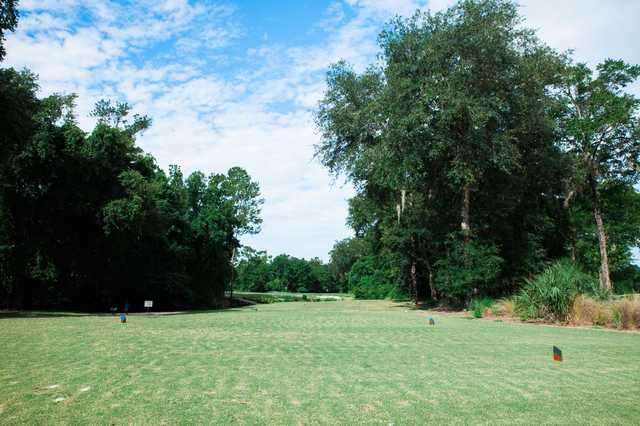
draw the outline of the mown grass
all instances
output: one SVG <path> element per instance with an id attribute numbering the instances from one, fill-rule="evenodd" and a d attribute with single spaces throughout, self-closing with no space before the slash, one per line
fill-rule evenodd
<path id="1" fill-rule="evenodd" d="M 401 304 L 347 300 L 329 303 L 277 303 L 245 309 L 162 316 L 132 315 L 125 326 L 110 316 L 78 316 L 52 315 L 0 318 L 0 424 L 369 424 L 634 424 L 640 417 L 640 333 L 577 329 L 460 318 L 407 309 Z M 552 344 L 562 347 L 565 361 L 557 364 L 551 361 Z M 428 316 L 435 316 L 436 327 L 427 326 Z"/>

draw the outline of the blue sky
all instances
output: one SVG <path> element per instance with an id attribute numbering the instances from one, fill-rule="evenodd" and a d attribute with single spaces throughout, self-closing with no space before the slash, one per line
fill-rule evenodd
<path id="1" fill-rule="evenodd" d="M 94 123 L 88 114 L 93 104 L 102 97 L 129 102 L 135 112 L 151 115 L 155 125 L 138 140 L 143 148 L 154 155 L 162 167 L 178 163 L 186 173 L 199 169 L 206 173 L 223 172 L 235 165 L 243 167 L 260 183 L 266 201 L 263 211 L 263 233 L 245 239 L 244 243 L 274 254 L 285 252 L 298 256 L 325 258 L 334 241 L 351 235 L 345 224 L 350 186 L 333 180 L 311 156 L 318 137 L 313 124 L 313 112 L 324 89 L 324 76 L 328 65 L 343 58 L 361 70 L 376 59 L 376 38 L 384 23 L 397 14 L 407 15 L 418 9 L 440 10 L 453 2 L 449 0 L 207 1 L 169 0 L 118 1 L 102 0 L 21 0 L 19 30 L 8 36 L 6 66 L 27 67 L 39 74 L 42 95 L 57 92 L 78 94 L 78 121 L 88 131 Z M 640 49 L 635 45 L 640 38 L 640 2 L 633 0 L 602 1 L 598 0 L 526 0 L 519 2 L 528 25 L 539 30 L 539 36 L 557 50 L 575 49 L 576 59 L 594 64 L 608 55 L 640 64 Z"/>

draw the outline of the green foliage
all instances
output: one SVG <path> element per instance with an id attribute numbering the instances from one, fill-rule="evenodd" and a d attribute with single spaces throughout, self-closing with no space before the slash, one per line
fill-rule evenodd
<path id="1" fill-rule="evenodd" d="M 558 98 L 561 105 L 559 132 L 563 148 L 570 154 L 578 165 L 578 172 L 572 175 L 573 187 L 588 194 L 585 201 L 595 218 L 596 234 L 599 244 L 598 260 L 600 264 L 599 272 L 601 287 L 606 290 L 611 290 L 609 254 L 613 255 L 614 265 L 619 257 L 627 254 L 629 245 L 623 245 L 617 254 L 614 245 L 607 246 L 611 229 L 606 229 L 603 211 L 606 207 L 605 193 L 610 186 L 628 188 L 627 197 L 632 197 L 633 185 L 638 183 L 640 176 L 638 165 L 640 158 L 640 100 L 626 90 L 640 75 L 640 66 L 627 64 L 620 60 L 607 59 L 596 67 L 597 75 L 585 64 L 568 65 L 559 84 Z M 623 209 L 631 212 L 631 216 L 637 216 L 637 209 Z M 637 240 L 637 229 L 633 234 Z"/>
<path id="2" fill-rule="evenodd" d="M 244 291 L 261 292 L 265 291 L 312 292 L 316 293 L 325 292 L 334 292 L 338 288 L 329 270 L 329 266 L 317 258 L 306 260 L 283 254 L 271 259 L 265 252 L 257 252 L 249 247 L 243 247 L 240 254 L 240 258 L 236 266 L 236 276 L 234 284 L 237 289 Z"/>
<path id="3" fill-rule="evenodd" d="M 634 264 L 629 264 L 623 268 L 616 270 L 613 276 L 614 284 L 614 290 L 616 294 L 640 293 L 640 267 Z"/>
<path id="4" fill-rule="evenodd" d="M 323 138 L 316 148 L 317 158 L 334 174 L 343 174 L 354 184 L 357 194 L 350 202 L 348 222 L 358 236 L 372 242 L 370 255 L 393 254 L 400 279 L 393 282 L 399 290 L 408 291 L 417 299 L 437 297 L 463 304 L 472 296 L 508 294 L 522 278 L 537 270 L 545 261 L 564 255 L 565 225 L 561 201 L 567 169 L 565 155 L 554 142 L 556 100 L 550 95 L 563 70 L 564 58 L 541 43 L 530 29 L 524 28 L 516 5 L 509 1 L 461 1 L 443 12 L 393 19 L 379 37 L 382 52 L 379 63 L 358 74 L 344 61 L 333 65 L 327 75 L 327 88 L 315 119 Z M 462 229 L 469 237 L 469 247 L 451 247 L 449 236 L 461 232 L 461 222 L 471 229 Z"/>
<path id="5" fill-rule="evenodd" d="M 349 291 L 358 299 L 401 299 L 406 298 L 406 294 L 399 291 L 397 282 L 398 278 L 398 270 L 387 264 L 381 263 L 380 260 L 372 256 L 363 256 L 354 263 L 348 275 Z"/>
<path id="6" fill-rule="evenodd" d="M 492 298 L 483 298 L 481 299 L 472 299 L 469 304 L 469 309 L 472 313 L 473 317 L 478 318 L 482 318 L 486 310 L 490 309 L 494 306 L 495 302 Z"/>
<path id="7" fill-rule="evenodd" d="M 132 310 L 141 309 L 143 300 L 152 298 L 157 309 L 219 306 L 231 279 L 231 259 L 240 235 L 259 231 L 260 190 L 243 169 L 233 168 L 226 174 L 204 175 L 197 171 L 185 180 L 178 167 L 172 165 L 168 175 L 156 165 L 155 160 L 136 145 L 136 137 L 151 124 L 149 117 L 130 115 L 128 105 L 100 101 L 93 112 L 99 122 L 89 134 L 78 128 L 73 115 L 74 96 L 53 96 L 43 99 L 36 98 L 37 82 L 32 73 L 0 69 L 0 284 L 0 298 L 6 306 L 25 308 L 56 306 L 92 310 L 105 310 L 111 306 L 128 304 Z"/>
<path id="8" fill-rule="evenodd" d="M 369 255 L 371 250 L 368 241 L 362 238 L 346 238 L 335 243 L 329 254 L 330 258 L 329 267 L 332 278 L 337 283 L 337 288 L 342 291 L 346 291 L 348 287 L 348 275 L 353 265 L 360 257 Z"/>
<path id="9" fill-rule="evenodd" d="M 524 320 L 542 318 L 560 321 L 565 321 L 570 313 L 575 299 L 578 294 L 591 292 L 598 287 L 594 279 L 580 270 L 573 262 L 563 259 L 554 263 L 532 280 L 527 280 L 523 289 L 514 298 L 517 313 Z"/>
<path id="10" fill-rule="evenodd" d="M 382 52 L 376 65 L 359 74 L 346 62 L 335 63 L 327 74 L 327 88 L 315 118 L 322 137 L 315 154 L 332 173 L 346 176 L 356 187 L 356 195 L 350 200 L 348 222 L 360 240 L 370 243 L 362 255 L 376 256 L 393 254 L 400 278 L 396 283 L 399 290 L 409 289 L 415 299 L 436 298 L 462 305 L 472 297 L 510 295 L 524 279 L 537 273 L 551 261 L 572 255 L 589 274 L 602 269 L 598 243 L 608 242 L 609 262 L 614 277 L 631 264 L 631 249 L 640 243 L 638 194 L 633 185 L 639 180 L 640 101 L 625 90 L 640 74 L 640 68 L 617 60 L 606 60 L 593 72 L 584 64 L 573 65 L 569 55 L 556 52 L 537 39 L 534 31 L 524 27 L 515 2 L 495 0 L 464 0 L 441 12 L 393 19 L 378 38 Z M 343 276 L 357 254 L 335 259 L 335 271 Z M 595 229 L 594 212 L 607 223 Z M 368 278 L 368 285 L 379 287 L 381 281 Z M 452 244 L 449 236 L 461 233 L 462 237 Z"/>
<path id="11" fill-rule="evenodd" d="M 607 237 L 609 267 L 616 292 L 621 292 L 622 287 L 633 289 L 632 275 L 634 270 L 632 248 L 640 244 L 640 195 L 632 185 L 610 182 L 601 186 L 600 195 L 603 218 L 607 219 L 605 225 Z M 599 273 L 600 265 L 600 257 L 596 225 L 593 218 L 592 202 L 588 194 L 579 194 L 573 198 L 569 211 L 569 224 L 575 236 L 572 248 L 578 261 L 585 271 L 595 275 Z"/>
<path id="12" fill-rule="evenodd" d="M 493 245 L 480 243 L 476 241 L 471 241 L 467 243 L 463 241 L 454 241 L 449 244 L 448 255 L 435 263 L 437 274 L 436 283 L 439 293 L 453 302 L 461 304 L 476 294 L 490 294 L 496 286 L 497 277 L 499 276 L 503 261 L 498 255 L 498 249 Z"/>

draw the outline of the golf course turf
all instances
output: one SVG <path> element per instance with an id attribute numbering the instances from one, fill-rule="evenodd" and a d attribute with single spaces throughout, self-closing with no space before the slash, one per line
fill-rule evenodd
<path id="1" fill-rule="evenodd" d="M 120 324 L 117 316 L 43 313 L 28 315 L 0 314 L 0 425 L 13 424 L 383 424 L 632 424 L 640 421 L 640 333 L 558 327 L 468 319 L 409 309 L 404 305 L 386 301 L 345 301 L 316 303 L 306 302 L 280 303 L 231 310 L 163 315 L 130 315 L 127 324 Z M 552 361 L 552 345 L 562 348 L 564 362 Z M 428 326 L 427 317 L 435 318 L 435 326 Z"/>

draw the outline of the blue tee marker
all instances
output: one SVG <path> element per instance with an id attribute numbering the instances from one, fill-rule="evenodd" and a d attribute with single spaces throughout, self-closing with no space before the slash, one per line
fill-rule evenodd
<path id="1" fill-rule="evenodd" d="M 127 322 L 127 318 L 125 313 L 121 313 L 120 315 L 120 319 L 121 323 L 125 323 Z"/>

